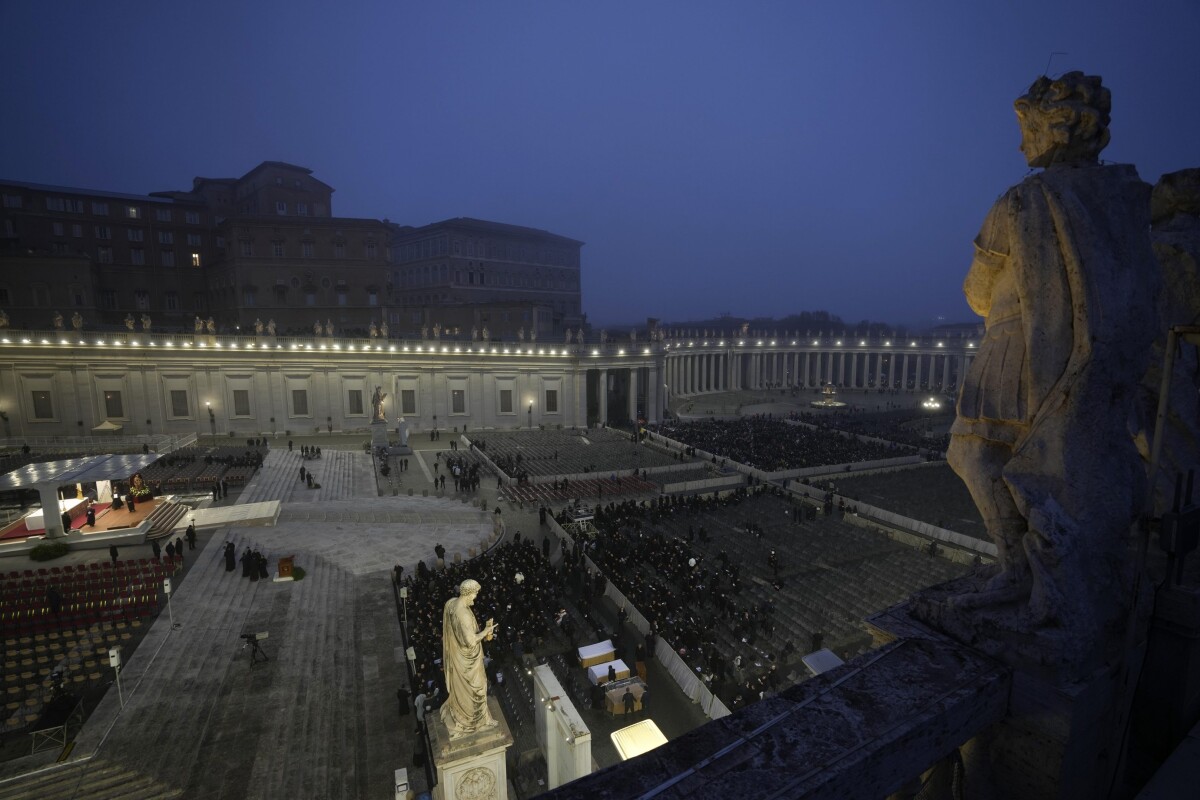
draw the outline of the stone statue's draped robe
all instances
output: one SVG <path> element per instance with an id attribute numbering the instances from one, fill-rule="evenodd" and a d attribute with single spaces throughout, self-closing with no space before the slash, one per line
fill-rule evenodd
<path id="1" fill-rule="evenodd" d="M 487 706 L 487 685 L 482 644 L 478 639 L 478 626 L 471 608 L 463 602 L 460 596 L 446 602 L 443 618 L 443 661 L 448 697 L 440 712 L 442 720 L 453 735 L 461 735 L 495 725 Z"/>
<path id="2" fill-rule="evenodd" d="M 1093 635 L 1116 621 L 1129 593 L 1123 560 L 1127 532 L 1145 497 L 1145 475 L 1128 430 L 1136 390 L 1159 325 L 1156 303 L 1160 282 L 1149 240 L 1149 188 L 1129 165 L 1053 166 L 1010 189 L 993 207 L 976 242 L 977 254 L 963 288 L 973 309 L 987 317 L 987 332 L 964 380 L 952 434 L 1007 445 L 1012 453 L 996 483 L 1010 494 L 1029 527 L 1023 543 L 1035 580 L 1029 608 L 1036 618 Z M 963 476 L 969 485 L 981 476 Z"/>

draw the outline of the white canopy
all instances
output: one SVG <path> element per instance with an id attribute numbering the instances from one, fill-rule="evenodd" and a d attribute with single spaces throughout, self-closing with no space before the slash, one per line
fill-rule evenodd
<path id="1" fill-rule="evenodd" d="M 114 432 L 122 430 L 123 426 L 108 420 L 105 421 L 96 426 L 91 430 L 94 432 Z"/>

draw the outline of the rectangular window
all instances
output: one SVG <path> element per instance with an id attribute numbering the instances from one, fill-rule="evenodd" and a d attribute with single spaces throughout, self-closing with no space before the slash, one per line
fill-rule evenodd
<path id="1" fill-rule="evenodd" d="M 172 390 L 169 392 L 172 416 L 178 418 L 189 416 L 189 404 L 186 390 Z"/>
<path id="2" fill-rule="evenodd" d="M 513 391 L 509 389 L 503 389 L 499 391 L 500 398 L 499 409 L 500 413 L 510 414 L 513 413 Z"/>
<path id="3" fill-rule="evenodd" d="M 51 395 L 50 391 L 32 391 L 31 395 L 34 419 L 54 419 Z"/>
<path id="4" fill-rule="evenodd" d="M 187 242 L 188 246 L 193 247 L 200 247 L 202 244 L 202 238 L 200 234 L 193 234 L 189 233 L 187 236 Z"/>
<path id="5" fill-rule="evenodd" d="M 245 288 L 243 291 L 243 305 L 247 307 L 254 307 L 256 304 L 256 290 L 251 288 Z"/>
<path id="6" fill-rule="evenodd" d="M 59 222 L 52 222 L 52 229 L 53 235 L 58 236 L 65 236 L 65 229 L 63 223 Z"/>
<path id="7" fill-rule="evenodd" d="M 105 225 L 97 225 L 95 228 L 95 235 L 97 239 L 104 240 L 111 240 L 111 230 L 109 226 Z"/>
<path id="8" fill-rule="evenodd" d="M 113 252 L 111 247 L 105 246 L 101 246 L 97 248 L 97 261 L 101 264 L 111 264 L 113 260 Z"/>
<path id="9" fill-rule="evenodd" d="M 378 293 L 374 290 L 370 290 L 368 293 L 368 306 L 376 306 L 378 303 Z"/>
<path id="10" fill-rule="evenodd" d="M 417 414 L 416 407 L 416 390 L 412 389 L 405 389 L 400 391 L 401 411 L 402 414 L 413 415 Z"/>
<path id="11" fill-rule="evenodd" d="M 308 407 L 307 390 L 299 389 L 292 391 L 292 416 L 308 416 L 309 412 Z"/>
<path id="12" fill-rule="evenodd" d="M 144 230 L 139 228 L 127 228 L 127 237 L 129 242 L 144 242 Z"/>
<path id="13" fill-rule="evenodd" d="M 170 209 L 163 209 L 156 209 L 156 220 L 160 222 L 172 222 L 172 213 Z"/>
<path id="14" fill-rule="evenodd" d="M 201 267 L 201 255 L 197 252 L 193 252 L 191 255 L 191 262 L 193 267 Z"/>
<path id="15" fill-rule="evenodd" d="M 96 202 L 92 202 L 91 206 L 93 215 L 102 215 L 107 216 L 109 212 L 107 203 Z"/>
<path id="16" fill-rule="evenodd" d="M 345 257 L 345 244 L 342 242 L 334 242 L 334 257 L 340 259 Z"/>
<path id="17" fill-rule="evenodd" d="M 173 291 L 169 291 L 165 293 L 166 307 L 169 310 L 176 311 L 180 309 L 179 297 L 178 292 Z"/>
<path id="18" fill-rule="evenodd" d="M 63 198 L 56 198 L 48 197 L 44 199 L 47 211 L 56 211 L 61 212 L 65 210 L 65 204 Z"/>
<path id="19" fill-rule="evenodd" d="M 277 214 L 282 215 L 287 215 L 287 203 L 283 201 L 276 201 L 276 210 Z"/>
<path id="20" fill-rule="evenodd" d="M 545 413 L 550 414 L 558 414 L 558 390 L 547 389 L 545 393 Z"/>
<path id="21" fill-rule="evenodd" d="M 159 244 L 174 244 L 173 232 L 169 231 L 159 231 L 158 236 L 158 240 Z"/>
<path id="22" fill-rule="evenodd" d="M 186 211 L 185 214 L 185 219 L 188 224 L 200 224 L 200 216 L 198 212 L 192 211 Z"/>
<path id="23" fill-rule="evenodd" d="M 139 207 L 135 206 L 126 206 L 126 214 L 127 218 L 132 219 L 141 219 L 142 217 L 141 212 Z"/>
<path id="24" fill-rule="evenodd" d="M 371 259 L 376 258 L 376 244 L 373 242 L 368 242 L 365 246 L 365 254 L 366 258 Z"/>
<path id="25" fill-rule="evenodd" d="M 106 309 L 117 309 L 117 295 L 115 290 L 111 289 L 102 289 L 100 292 L 100 296 L 101 306 Z"/>
<path id="26" fill-rule="evenodd" d="M 248 417 L 251 415 L 250 406 L 250 395 L 249 390 L 243 389 L 236 389 L 232 391 L 233 401 L 233 415 L 236 417 Z"/>
<path id="27" fill-rule="evenodd" d="M 314 244 L 311 242 L 302 242 L 302 257 L 307 258 L 314 258 Z"/>
<path id="28" fill-rule="evenodd" d="M 76 238 L 82 237 L 82 225 L 78 224 L 72 224 L 72 236 Z"/>
<path id="29" fill-rule="evenodd" d="M 3 197 L 3 204 L 5 208 L 16 208 L 18 209 L 23 207 L 23 198 L 19 195 L 4 194 Z"/>
<path id="30" fill-rule="evenodd" d="M 316 306 L 316 297 L 315 292 L 307 291 L 305 294 L 305 301 L 306 305 L 311 306 Z"/>
<path id="31" fill-rule="evenodd" d="M 348 413 L 352 415 L 361 415 L 364 413 L 363 408 L 363 395 L 362 390 L 348 390 L 348 404 L 347 402 Z"/>
<path id="32" fill-rule="evenodd" d="M 284 243 L 281 241 L 276 241 L 272 243 L 272 256 L 275 258 L 284 258 Z"/>
<path id="33" fill-rule="evenodd" d="M 171 267 L 175 266 L 174 251 L 161 251 L 161 262 L 162 266 Z"/>
<path id="34" fill-rule="evenodd" d="M 133 265 L 145 265 L 145 250 L 141 248 L 130 248 L 130 260 Z"/>
<path id="35" fill-rule="evenodd" d="M 66 205 L 66 209 L 68 212 L 80 214 L 84 213 L 84 202 L 81 200 L 73 200 L 69 199 L 65 201 Z"/>
<path id="36" fill-rule="evenodd" d="M 346 306 L 348 301 L 348 296 L 345 289 L 339 289 L 337 293 L 337 302 L 339 306 Z"/>
<path id="37" fill-rule="evenodd" d="M 298 202 L 296 204 L 296 215 L 307 216 L 308 214 L 308 208 L 306 203 Z"/>
<path id="38" fill-rule="evenodd" d="M 121 392 L 117 391 L 105 391 L 104 395 L 105 413 L 107 418 L 124 418 L 124 413 Z"/>
<path id="39" fill-rule="evenodd" d="M 459 389 L 455 389 L 451 391 L 451 413 L 456 414 L 465 414 L 465 390 Z"/>
<path id="40" fill-rule="evenodd" d="M 253 244 L 251 240 L 247 239 L 242 239 L 240 242 L 240 252 L 242 257 L 253 257 Z"/>
<path id="41" fill-rule="evenodd" d="M 134 292 L 135 304 L 139 310 L 149 310 L 149 293 L 145 290 L 138 290 Z"/>

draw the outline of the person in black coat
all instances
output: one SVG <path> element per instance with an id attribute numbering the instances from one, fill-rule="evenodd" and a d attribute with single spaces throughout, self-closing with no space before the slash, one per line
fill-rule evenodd
<path id="1" fill-rule="evenodd" d="M 165 547 L 168 560 L 173 560 L 175 553 L 175 545 L 171 542 L 168 541 L 166 548 Z"/>
<path id="2" fill-rule="evenodd" d="M 232 542 L 227 542 L 224 549 L 225 566 L 226 572 L 231 572 L 235 569 L 236 559 L 236 552 L 235 547 Z"/>
<path id="3" fill-rule="evenodd" d="M 161 557 L 161 548 L 157 540 L 152 540 L 151 545 L 153 557 L 158 561 Z M 115 547 L 109 549 L 112 552 L 114 564 L 116 561 Z"/>
<path id="4" fill-rule="evenodd" d="M 268 571 L 269 559 L 260 553 L 256 553 L 257 557 L 259 575 L 261 579 L 266 579 L 270 577 Z"/>
<path id="5" fill-rule="evenodd" d="M 242 567 L 242 577 L 250 577 L 250 572 L 252 564 L 251 557 L 251 551 L 248 547 L 243 553 L 239 560 Z"/>
<path id="6" fill-rule="evenodd" d="M 197 536 L 194 523 L 190 523 L 186 531 L 185 535 L 188 545 L 188 550 L 194 550 Z"/>

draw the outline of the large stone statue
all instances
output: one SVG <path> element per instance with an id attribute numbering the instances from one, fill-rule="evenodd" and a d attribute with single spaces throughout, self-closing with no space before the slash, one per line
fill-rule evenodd
<path id="1" fill-rule="evenodd" d="M 204 321 L 197 315 L 194 319 L 194 330 L 195 334 L 201 334 L 204 329 Z"/>
<path id="2" fill-rule="evenodd" d="M 148 333 L 151 331 L 152 322 L 151 317 L 147 314 L 142 314 L 140 319 L 142 331 Z"/>
<path id="3" fill-rule="evenodd" d="M 215 335 L 216 331 L 216 326 L 214 318 L 210 316 L 205 323 L 208 334 Z"/>
<path id="4" fill-rule="evenodd" d="M 373 410 L 373 420 L 377 420 L 386 421 L 383 406 L 384 401 L 388 394 L 381 391 L 381 386 L 376 385 L 372 398 Z"/>
<path id="5" fill-rule="evenodd" d="M 264 330 L 264 326 L 260 318 L 256 318 L 253 324 L 253 327 L 256 335 L 259 336 L 263 335 Z"/>
<path id="6" fill-rule="evenodd" d="M 268 320 L 267 327 L 267 331 L 268 335 L 272 337 L 276 335 L 276 324 L 273 318 Z"/>
<path id="7" fill-rule="evenodd" d="M 1160 305 L 1162 327 L 1151 354 L 1142 386 L 1140 433 L 1136 442 L 1145 460 L 1150 460 L 1167 343 L 1167 327 L 1181 325 L 1200 326 L 1200 169 L 1193 168 L 1163 175 L 1154 188 L 1151 201 L 1152 245 L 1162 273 L 1164 288 Z M 1158 512 L 1165 510 L 1173 500 L 1175 479 L 1191 470 L 1200 473 L 1200 371 L 1200 357 L 1195 346 L 1180 342 L 1175 349 L 1155 488 Z"/>
<path id="8" fill-rule="evenodd" d="M 134 332 L 136 323 L 134 318 L 131 313 L 127 313 L 124 322 L 127 331 Z"/>
<path id="9" fill-rule="evenodd" d="M 386 320 L 382 320 L 379 327 L 380 337 L 386 339 L 389 337 L 389 328 Z"/>
<path id="10" fill-rule="evenodd" d="M 487 687 L 482 640 L 491 638 L 495 626 L 492 619 L 480 630 L 471 607 L 481 587 L 477 581 L 468 578 L 459 585 L 459 597 L 450 599 L 445 605 L 443 619 L 443 663 L 448 697 L 441 709 L 440 713 L 452 739 L 471 733 L 496 726 L 497 722 L 490 714 L 487 704 Z"/>
<path id="11" fill-rule="evenodd" d="M 81 313 L 77 311 L 72 314 L 72 326 L 75 331 L 81 331 L 83 327 L 84 321 Z"/>
<path id="12" fill-rule="evenodd" d="M 1079 673 L 1101 662 L 1130 606 L 1132 583 L 1126 552 L 1131 525 L 1143 507 L 1146 477 L 1129 429 L 1133 404 L 1159 325 L 1156 306 L 1159 282 L 1149 238 L 1149 188 L 1130 165 L 1099 165 L 1097 156 L 1108 142 L 1110 95 L 1098 78 L 1074 72 L 1055 80 L 1042 76 L 1014 103 L 1022 133 L 1021 149 L 1031 167 L 1044 169 L 1010 189 L 991 209 L 975 242 L 975 256 L 963 287 L 971 308 L 986 319 L 985 334 L 963 383 L 947 459 L 971 492 L 999 554 L 995 571 L 933 613 L 951 633 L 970 639 L 986 628 L 995 655 L 1025 654 Z"/>

